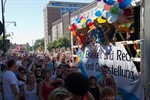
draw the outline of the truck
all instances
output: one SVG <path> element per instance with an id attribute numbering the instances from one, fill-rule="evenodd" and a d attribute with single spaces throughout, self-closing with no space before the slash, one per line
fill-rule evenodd
<path id="1" fill-rule="evenodd" d="M 79 67 L 81 71 L 84 75 L 88 77 L 92 76 L 96 76 L 97 79 L 102 77 L 101 66 L 105 65 L 109 66 L 109 73 L 113 75 L 117 84 L 118 88 L 118 92 L 120 92 L 122 100 L 150 100 L 150 69 L 149 65 L 150 60 L 149 55 L 150 47 L 149 43 L 150 33 L 149 35 L 150 30 L 149 26 L 150 22 L 149 16 L 150 10 L 148 6 L 150 2 L 149 0 L 123 0 L 125 1 L 120 0 L 116 1 L 112 0 L 103 0 L 105 1 L 97 0 L 98 9 L 95 13 L 96 18 L 92 19 L 88 18 L 85 16 L 79 16 L 76 18 L 76 22 L 71 24 L 70 29 L 71 33 L 72 51 L 74 63 Z M 103 2 L 105 4 L 101 7 L 104 9 L 99 8 L 99 4 Z M 82 25 L 82 27 L 78 26 Z"/>

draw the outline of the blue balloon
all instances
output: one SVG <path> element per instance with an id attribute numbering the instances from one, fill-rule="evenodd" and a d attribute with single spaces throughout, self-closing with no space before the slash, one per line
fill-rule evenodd
<path id="1" fill-rule="evenodd" d="M 104 3 L 108 2 L 106 1 L 108 0 L 103 0 Z"/>
<path id="2" fill-rule="evenodd" d="M 130 3 L 131 5 L 131 0 L 124 0 L 124 2 L 120 3 L 119 6 L 120 9 L 125 9 Z"/>
<path id="3" fill-rule="evenodd" d="M 103 13 L 99 10 L 97 10 L 95 14 L 97 17 L 100 17 L 102 14 Z"/>
<path id="4" fill-rule="evenodd" d="M 108 5 L 112 5 L 116 2 L 113 0 L 106 0 L 106 2 Z"/>
<path id="5" fill-rule="evenodd" d="M 81 21 L 79 17 L 77 18 L 76 19 L 77 24 L 78 23 L 82 22 Z"/>
<path id="6" fill-rule="evenodd" d="M 117 21 L 118 17 L 118 15 L 114 14 L 110 14 L 112 15 L 108 18 L 107 22 L 108 20 L 108 23 L 112 23 Z"/>
<path id="7" fill-rule="evenodd" d="M 91 21 L 91 19 L 87 19 L 86 22 L 86 24 Z"/>
<path id="8" fill-rule="evenodd" d="M 106 13 L 106 18 L 109 18 L 111 15 L 111 13 L 109 12 Z"/>

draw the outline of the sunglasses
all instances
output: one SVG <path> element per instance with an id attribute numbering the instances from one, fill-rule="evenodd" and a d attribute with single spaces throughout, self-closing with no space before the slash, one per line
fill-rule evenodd
<path id="1" fill-rule="evenodd" d="M 21 74 L 25 74 L 25 72 L 20 72 Z"/>

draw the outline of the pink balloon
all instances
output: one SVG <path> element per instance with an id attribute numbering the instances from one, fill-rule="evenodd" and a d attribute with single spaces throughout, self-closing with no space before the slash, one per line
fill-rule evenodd
<path id="1" fill-rule="evenodd" d="M 118 20 L 118 22 L 122 24 L 126 22 L 126 20 L 127 20 L 125 15 L 119 15 Z"/>
<path id="2" fill-rule="evenodd" d="M 105 4 L 104 7 L 105 10 L 110 10 L 112 6 L 111 6 L 107 4 Z"/>
<path id="3" fill-rule="evenodd" d="M 76 25 L 78 26 L 77 27 L 78 29 L 82 29 L 82 24 L 80 23 Z"/>

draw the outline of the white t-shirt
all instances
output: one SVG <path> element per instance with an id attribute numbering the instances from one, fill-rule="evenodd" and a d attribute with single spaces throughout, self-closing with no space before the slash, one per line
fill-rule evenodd
<path id="1" fill-rule="evenodd" d="M 12 71 L 8 71 L 8 69 L 3 75 L 2 80 L 3 84 L 4 96 L 4 100 L 15 100 L 15 96 L 12 91 L 11 88 L 11 84 L 15 84 L 16 86 L 17 92 L 19 93 L 18 81 L 15 75 Z"/>

